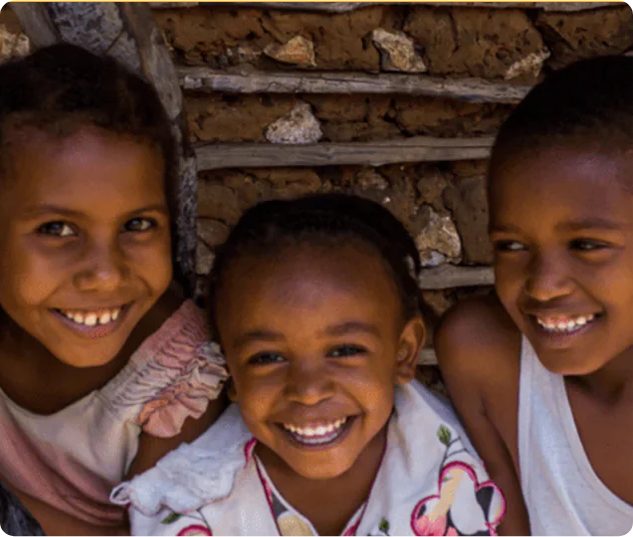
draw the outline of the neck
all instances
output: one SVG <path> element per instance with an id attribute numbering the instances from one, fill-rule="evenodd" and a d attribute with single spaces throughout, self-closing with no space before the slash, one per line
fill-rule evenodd
<path id="1" fill-rule="evenodd" d="M 633 401 L 633 347 L 629 347 L 610 361 L 603 367 L 591 374 L 582 376 L 573 376 L 568 379 L 589 394 L 606 404 L 612 405 L 616 405 L 626 401 Z"/>

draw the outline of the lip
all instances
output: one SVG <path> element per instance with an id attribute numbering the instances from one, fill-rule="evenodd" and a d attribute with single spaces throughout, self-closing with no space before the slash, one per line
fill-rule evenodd
<path id="1" fill-rule="evenodd" d="M 102 325 L 88 326 L 83 324 L 79 324 L 69 319 L 57 309 L 53 309 L 49 310 L 57 319 L 76 334 L 89 339 L 100 339 L 110 335 L 120 327 L 126 319 L 135 302 L 130 302 L 121 306 L 120 304 L 109 308 L 95 308 L 92 311 L 99 309 L 110 309 L 121 308 L 120 313 L 116 321 L 112 321 L 106 325 Z"/>
<path id="2" fill-rule="evenodd" d="M 602 322 L 604 313 L 594 314 L 594 319 L 576 331 L 569 333 L 564 332 L 558 333 L 553 333 L 546 330 L 538 323 L 534 314 L 525 314 L 530 329 L 543 344 L 551 348 L 562 349 L 570 347 L 576 344 L 577 340 L 583 337 L 596 328 L 597 324 Z M 550 312 L 549 317 L 555 317 Z M 541 313 L 540 316 L 546 316 Z"/>
<path id="3" fill-rule="evenodd" d="M 347 436 L 349 435 L 352 428 L 357 421 L 358 415 L 347 416 L 347 421 L 342 427 L 343 431 L 332 441 L 324 444 L 311 445 L 300 442 L 287 430 L 281 424 L 277 423 L 274 424 L 281 432 L 284 438 L 288 440 L 293 446 L 302 450 L 303 451 L 323 451 L 334 448 L 344 441 Z"/>

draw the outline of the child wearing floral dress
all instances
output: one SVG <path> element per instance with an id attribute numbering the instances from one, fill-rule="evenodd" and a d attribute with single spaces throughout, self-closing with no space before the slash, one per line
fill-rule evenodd
<path id="1" fill-rule="evenodd" d="M 224 364 L 208 343 L 208 330 L 199 309 L 172 286 L 171 216 L 174 149 L 170 126 L 156 94 L 149 85 L 111 61 L 70 45 L 57 45 L 0 68 L 0 340 L 0 477 L 50 535 L 126 533 L 125 511 L 109 502 L 110 489 L 123 479 L 148 468 L 182 441 L 191 441 L 208 428 L 225 405 L 218 395 L 226 375 Z"/>
<path id="2" fill-rule="evenodd" d="M 154 468 L 113 489 L 112 501 L 128 506 L 133 535 L 495 535 L 504 515 L 505 503 L 464 434 L 449 406 L 413 379 L 419 353 L 424 342 L 425 326 L 421 317 L 417 276 L 421 266 L 415 243 L 399 221 L 380 204 L 352 196 L 326 194 L 293 200 L 265 202 L 246 212 L 218 253 L 211 275 L 210 318 L 231 374 L 227 392 L 234 403 L 202 437 L 167 454 Z"/>

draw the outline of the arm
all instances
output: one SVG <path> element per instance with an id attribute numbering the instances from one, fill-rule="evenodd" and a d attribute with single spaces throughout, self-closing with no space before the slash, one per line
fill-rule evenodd
<path id="1" fill-rule="evenodd" d="M 179 434 L 170 438 L 159 438 L 143 432 L 140 437 L 138 451 L 135 458 L 130 467 L 126 476 L 126 481 L 151 468 L 165 455 L 183 443 L 190 443 L 206 431 L 217 419 L 227 406 L 227 400 L 223 390 L 217 399 L 209 401 L 207 409 L 201 417 L 196 419 L 190 417 L 186 419 Z"/>
<path id="2" fill-rule="evenodd" d="M 435 336 L 435 346 L 440 367 L 454 405 L 473 444 L 484 461 L 491 479 L 502 491 L 506 500 L 507 513 L 499 528 L 500 535 L 529 535 L 529 522 L 514 461 L 518 461 L 517 448 L 517 433 L 520 336 L 499 306 L 489 299 L 462 302 L 446 316 Z"/>
<path id="3" fill-rule="evenodd" d="M 118 526 L 103 526 L 92 524 L 74 517 L 34 497 L 20 491 L 13 489 L 11 490 L 21 502 L 38 522 L 46 535 L 55 536 L 75 535 L 82 536 L 108 536 L 129 535 L 127 524 L 122 524 Z"/>

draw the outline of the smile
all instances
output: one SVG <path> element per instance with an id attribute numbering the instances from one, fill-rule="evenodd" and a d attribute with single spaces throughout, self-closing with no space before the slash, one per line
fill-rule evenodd
<path id="1" fill-rule="evenodd" d="M 309 424 L 305 426 L 300 426 L 284 423 L 282 425 L 283 429 L 291 435 L 296 442 L 310 446 L 320 446 L 331 443 L 338 439 L 346 429 L 344 426 L 348 421 L 348 417 L 329 422 Z"/>
<path id="2" fill-rule="evenodd" d="M 535 315 L 533 317 L 541 328 L 544 331 L 551 334 L 572 334 L 577 332 L 589 325 L 599 316 L 595 314 L 587 314 L 589 315 L 569 316 L 562 316 L 548 317 Z"/>
<path id="3" fill-rule="evenodd" d="M 121 307 L 117 308 L 109 309 L 102 309 L 93 311 L 67 310 L 56 310 L 75 323 L 88 326 L 102 325 L 106 325 L 117 320 L 121 312 Z"/>
<path id="4" fill-rule="evenodd" d="M 51 309 L 52 313 L 66 326 L 78 334 L 93 339 L 97 339 L 110 335 L 121 325 L 125 318 L 133 303 L 129 303 L 118 307 L 87 309 L 83 310 L 75 309 Z"/>

